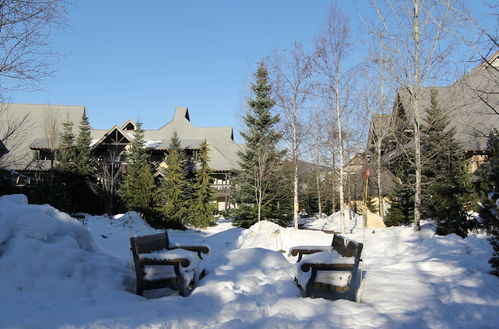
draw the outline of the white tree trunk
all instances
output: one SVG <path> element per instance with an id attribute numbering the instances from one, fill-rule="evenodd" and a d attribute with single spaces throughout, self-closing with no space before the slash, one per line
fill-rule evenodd
<path id="1" fill-rule="evenodd" d="M 413 26 L 414 48 L 414 87 L 412 91 L 412 95 L 414 110 L 414 125 L 413 123 L 414 131 L 415 153 L 415 184 L 414 207 L 414 231 L 420 231 L 421 209 L 421 173 L 422 169 L 421 164 L 421 152 L 420 129 L 420 111 L 419 107 L 420 79 L 419 64 L 420 46 L 419 23 L 419 15 L 420 5 L 419 0 L 414 0 L 414 19 Z"/>
<path id="2" fill-rule="evenodd" d="M 335 90 L 336 102 L 336 114 L 338 129 L 339 156 L 339 166 L 340 170 L 339 185 L 339 191 L 340 213 L 340 219 L 341 233 L 344 234 L 345 232 L 344 206 L 344 152 L 342 131 L 341 114 L 340 99 L 340 95 L 339 72 L 339 68 L 337 63 L 336 80 Z"/>
<path id="3" fill-rule="evenodd" d="M 320 173 L 320 169 L 319 164 L 320 163 L 316 162 L 316 180 L 317 192 L 318 204 L 319 218 L 322 218 L 322 209 L 321 190 Z"/>
<path id="4" fill-rule="evenodd" d="M 384 216 L 384 205 L 383 201 L 382 184 L 382 180 L 381 173 L 382 175 L 381 162 L 381 153 L 382 141 L 380 137 L 378 137 L 378 141 L 376 141 L 376 149 L 377 153 L 376 166 L 377 166 L 376 170 L 378 190 L 377 192 L 378 198 L 378 212 L 380 217 L 383 218 Z"/>
<path id="5" fill-rule="evenodd" d="M 262 199 L 262 193 L 260 189 L 258 192 L 257 209 L 257 222 L 259 222 L 261 221 L 261 217 Z"/>
<path id="6" fill-rule="evenodd" d="M 293 181 L 293 208 L 294 228 L 298 229 L 299 210 L 299 206 L 298 183 L 298 152 L 297 148 L 298 144 L 296 126 L 296 120 L 293 126 L 293 143 L 292 147 L 293 149 L 292 160 L 294 168 Z"/>

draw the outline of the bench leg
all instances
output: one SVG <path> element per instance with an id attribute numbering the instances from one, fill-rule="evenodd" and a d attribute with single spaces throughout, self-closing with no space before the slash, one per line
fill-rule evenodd
<path id="1" fill-rule="evenodd" d="M 136 294 L 140 296 L 143 296 L 143 278 L 138 275 L 140 274 L 137 274 L 136 279 Z"/>
<path id="2" fill-rule="evenodd" d="M 179 265 L 178 263 L 174 265 L 174 270 L 176 274 L 177 278 L 179 293 L 180 296 L 186 297 L 189 295 L 188 291 L 188 287 L 186 287 L 186 283 L 184 277 L 180 271 Z"/>
<path id="3" fill-rule="evenodd" d="M 311 276 L 308 281 L 305 288 L 305 296 L 308 297 L 312 297 L 312 291 L 313 287 L 317 274 L 317 269 L 313 268 L 311 270 Z"/>

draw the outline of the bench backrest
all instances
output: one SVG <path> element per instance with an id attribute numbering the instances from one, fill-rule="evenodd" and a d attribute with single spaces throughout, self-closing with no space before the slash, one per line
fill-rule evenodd
<path id="1" fill-rule="evenodd" d="M 148 253 L 164 249 L 168 249 L 169 245 L 169 240 L 167 230 L 161 233 L 143 236 L 134 237 L 130 238 L 130 242 L 133 254 L 136 256 L 139 254 Z"/>
<path id="2" fill-rule="evenodd" d="M 352 240 L 347 239 L 341 235 L 335 234 L 332 242 L 332 246 L 338 253 L 344 257 L 355 257 L 356 264 L 360 259 L 361 251 L 362 253 L 363 244 Z"/>

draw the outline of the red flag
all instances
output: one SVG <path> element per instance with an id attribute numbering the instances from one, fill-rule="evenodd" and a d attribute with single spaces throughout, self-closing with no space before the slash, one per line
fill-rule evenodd
<path id="1" fill-rule="evenodd" d="M 368 168 L 366 168 L 365 171 L 365 176 L 367 179 L 370 175 L 370 172 Z"/>

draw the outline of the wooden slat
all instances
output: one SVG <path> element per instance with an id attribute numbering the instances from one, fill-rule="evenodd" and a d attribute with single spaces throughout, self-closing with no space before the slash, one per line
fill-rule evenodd
<path id="1" fill-rule="evenodd" d="M 307 272 L 312 268 L 314 268 L 318 270 L 347 270 L 347 271 L 351 270 L 355 268 L 355 264 L 322 264 L 308 263 L 304 263 L 300 266 L 303 272 Z"/>

